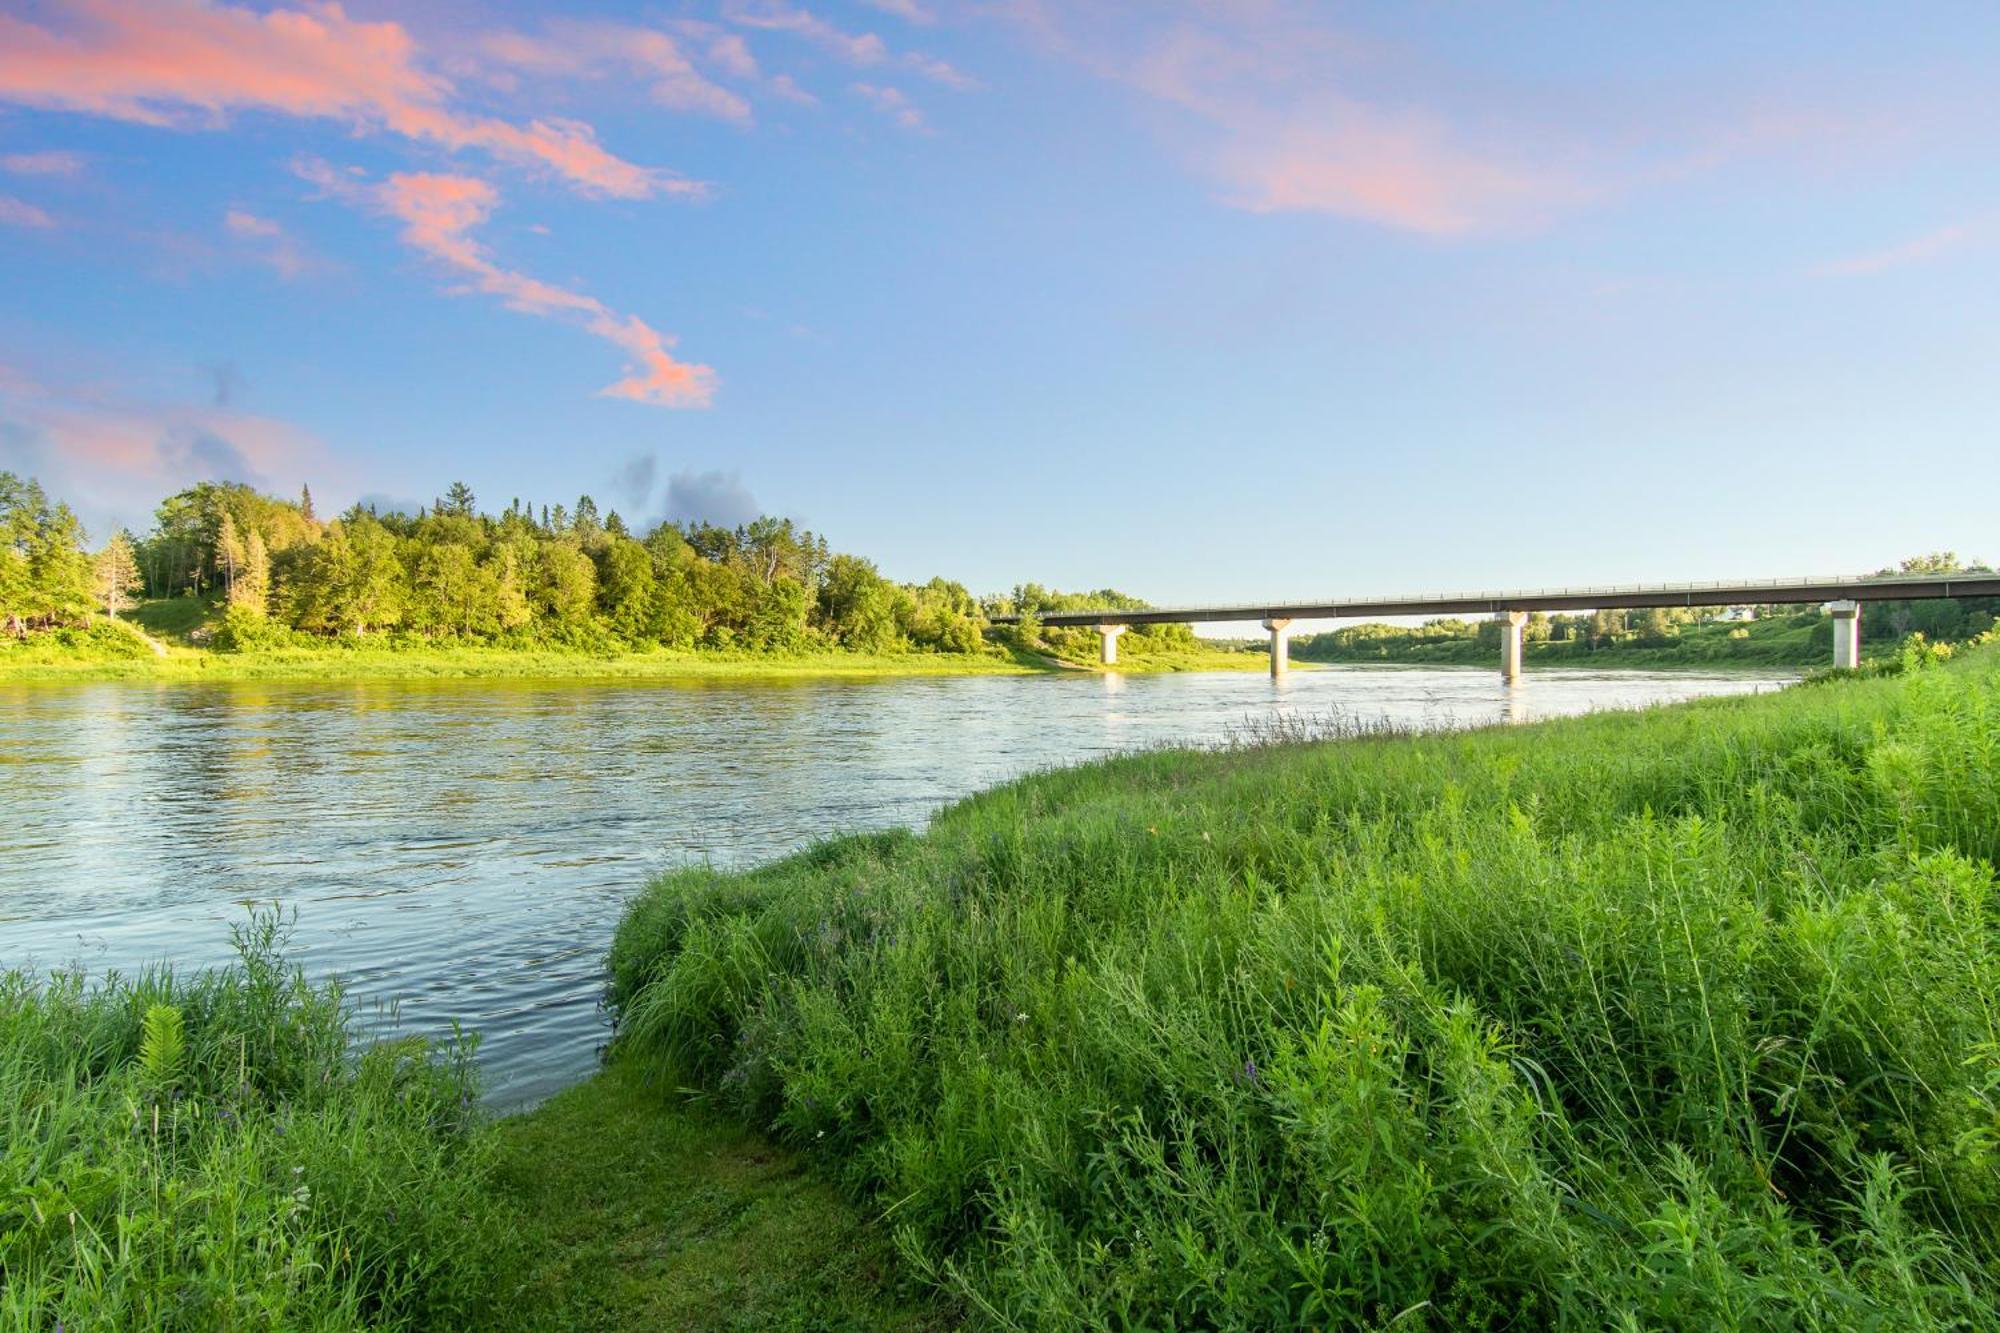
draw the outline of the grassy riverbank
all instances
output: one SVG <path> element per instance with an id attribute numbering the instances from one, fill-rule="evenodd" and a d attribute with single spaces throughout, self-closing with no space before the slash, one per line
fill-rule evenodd
<path id="1" fill-rule="evenodd" d="M 278 922 L 265 914 L 241 932 L 239 965 L 179 979 L 164 971 L 87 988 L 76 978 L 0 977 L 0 1328 L 292 1331 L 296 1329 L 940 1329 L 958 1322 L 950 1306 L 899 1271 L 885 1230 L 791 1152 L 716 1116 L 700 1114 L 642 1061 L 623 1061 L 529 1114 L 493 1123 L 480 1116 L 471 1046 L 409 1039 L 362 1046 L 350 1037 L 353 1016 L 335 988 L 310 986 L 282 957 Z"/>
<path id="2" fill-rule="evenodd" d="M 984 655 L 816 653 L 791 656 L 760 656 L 664 651 L 601 654 L 469 647 L 371 651 L 335 649 L 321 651 L 289 649 L 242 653 L 175 650 L 163 657 L 130 657 L 113 660 L 66 658 L 57 653 L 0 652 L 0 681 L 101 680 L 174 681 L 286 680 L 307 681 L 455 679 L 751 679 L 805 677 L 878 677 L 1030 674 L 1052 669 L 1036 659 L 1009 653 Z"/>
<path id="3" fill-rule="evenodd" d="M 1817 609 L 1806 613 L 1773 616 L 1747 622 L 1721 620 L 1704 623 L 1677 623 L 1653 637 L 1636 632 L 1551 639 L 1530 634 L 1523 645 L 1524 661 L 1531 666 L 1652 669 L 1815 668 L 1830 664 L 1832 651 L 1831 627 Z M 1359 625 L 1296 639 L 1292 650 L 1295 660 L 1353 664 L 1465 665 L 1490 666 L 1499 658 L 1498 627 L 1474 622 L 1446 621 L 1418 627 Z M 1870 642 L 1874 656 L 1895 651 L 1896 639 Z"/>
<path id="4" fill-rule="evenodd" d="M 895 1222 L 908 1263 L 993 1321 L 1033 1326 L 1776 1327 L 1974 1327 L 2000 1317 L 2000 918 L 1991 865 L 2000 848 L 2000 663 L 1989 648 L 1940 670 L 1509 731 L 1135 758 L 1027 779 L 945 811 L 928 834 L 838 841 L 750 874 L 679 873 L 636 902 L 612 954 L 623 1047 L 672 1061 L 719 1105 L 776 1134 Z"/>
<path id="5" fill-rule="evenodd" d="M 1814 683 L 1774 694 L 1462 734 L 1148 754 L 1025 779 L 947 809 L 928 832 L 838 839 L 748 874 L 675 873 L 636 899 L 610 955 L 621 1037 L 608 1070 L 526 1116 L 480 1125 L 464 1049 L 403 1042 L 361 1050 L 346 1036 L 338 1000 L 283 969 L 268 924 L 250 932 L 241 968 L 196 980 L 0 986 L 0 1325 L 181 1328 L 1062 1327 L 1993 1327 L 2000 1301 L 2000 653 L 1990 647 L 1899 676 Z"/>
<path id="6" fill-rule="evenodd" d="M 155 636 L 151 643 L 130 625 L 101 622 L 89 629 L 38 635 L 24 641 L 0 640 L 0 681 L 137 681 L 511 679 L 758 679 L 812 677 L 879 678 L 923 676 L 1016 675 L 1105 669 L 996 643 L 979 653 L 906 652 L 874 654 L 840 651 L 789 654 L 655 649 L 605 652 L 442 645 L 285 647 L 227 653 L 188 645 L 179 635 Z M 1266 669 L 1266 657 L 1229 648 L 1126 653 L 1116 670 L 1127 674 Z"/>

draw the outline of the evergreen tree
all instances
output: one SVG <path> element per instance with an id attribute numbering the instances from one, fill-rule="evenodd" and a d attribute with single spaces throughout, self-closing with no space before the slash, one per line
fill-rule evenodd
<path id="1" fill-rule="evenodd" d="M 448 489 L 446 496 L 436 507 L 438 513 L 468 518 L 474 516 L 476 504 L 474 493 L 468 485 L 462 481 L 454 481 Z"/>
<path id="2" fill-rule="evenodd" d="M 311 491 L 309 485 L 302 485 L 299 506 L 301 514 L 307 523 L 317 523 Z"/>
<path id="3" fill-rule="evenodd" d="M 128 533 L 122 530 L 114 534 L 94 563 L 96 598 L 108 614 L 117 615 L 133 607 L 144 587 L 133 543 Z"/>
<path id="4" fill-rule="evenodd" d="M 261 616 L 267 611 L 271 580 L 271 563 L 266 544 L 261 534 L 253 529 L 244 543 L 243 561 L 233 578 L 228 596 L 228 603 L 233 608 L 242 608 Z"/>
<path id="5" fill-rule="evenodd" d="M 226 596 L 233 603 L 235 599 L 235 584 L 237 575 L 246 559 L 246 548 L 237 530 L 233 516 L 227 508 L 221 510 L 215 543 L 215 562 L 223 577 Z"/>

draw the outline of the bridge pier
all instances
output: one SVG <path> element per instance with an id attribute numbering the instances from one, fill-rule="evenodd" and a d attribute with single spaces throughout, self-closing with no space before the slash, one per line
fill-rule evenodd
<path id="1" fill-rule="evenodd" d="M 1852 670 L 1860 666 L 1860 603 L 1853 600 L 1841 600 L 1827 603 L 1826 608 L 1833 618 L 1833 643 L 1834 665 L 1836 669 Z"/>
<path id="2" fill-rule="evenodd" d="M 1518 683 L 1522 674 L 1523 644 L 1523 629 L 1529 615 L 1526 611 L 1509 610 L 1496 613 L 1495 618 L 1501 626 L 1501 667 L 1503 682 L 1511 686 Z"/>
<path id="3" fill-rule="evenodd" d="M 1096 627 L 1101 639 L 1101 663 L 1106 666 L 1116 665 L 1118 660 L 1117 640 L 1126 631 L 1127 626 L 1120 624 L 1101 624 Z"/>
<path id="4" fill-rule="evenodd" d="M 1267 618 L 1261 624 L 1270 634 L 1270 674 L 1275 679 L 1284 675 L 1288 670 L 1288 650 L 1289 636 L 1292 620 L 1285 618 Z"/>

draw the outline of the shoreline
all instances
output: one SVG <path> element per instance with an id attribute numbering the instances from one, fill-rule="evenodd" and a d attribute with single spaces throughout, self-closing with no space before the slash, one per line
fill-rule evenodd
<path id="1" fill-rule="evenodd" d="M 786 656 L 754 656 L 666 651 L 601 654 L 479 648 L 278 650 L 237 654 L 176 647 L 163 656 L 64 661 L 59 654 L 13 650 L 29 660 L 16 662 L 0 650 L 0 685 L 64 683 L 182 683 L 256 681 L 320 683 L 441 680 L 632 680 L 883 679 L 958 676 L 1034 676 L 1069 673 L 1104 674 L 1106 668 L 1013 650 L 961 656 L 923 653 L 872 655 L 832 652 Z M 1116 674 L 1263 670 L 1263 657 L 1220 651 L 1121 661 Z"/>
<path id="2" fill-rule="evenodd" d="M 715 653 L 663 651 L 607 654 L 482 648 L 281 650 L 236 654 L 175 647 L 162 656 L 64 661 L 55 653 L 16 663 L 0 650 L 0 684 L 268 682 L 320 683 L 508 680 L 523 681 L 736 681 L 828 679 L 867 680 L 977 676 L 1134 675 L 1265 672 L 1268 661 L 1263 654 L 1226 650 L 1123 658 L 1114 668 L 1015 650 L 977 655 L 816 653 L 793 656 L 743 656 Z M 1605 661 L 1563 660 L 1523 663 L 1528 675 L 1577 671 L 1723 674 L 1806 673 L 1810 663 L 1621 658 Z M 1488 670 L 1495 664 L 1481 662 L 1380 659 L 1311 662 L 1294 658 L 1294 673 L 1347 669 Z"/>

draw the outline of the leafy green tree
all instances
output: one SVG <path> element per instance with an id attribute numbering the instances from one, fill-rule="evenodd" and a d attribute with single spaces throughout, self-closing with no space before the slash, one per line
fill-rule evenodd
<path id="1" fill-rule="evenodd" d="M 588 624 L 595 606 L 596 592 L 596 570 L 590 558 L 575 543 L 558 541 L 545 544 L 541 550 L 532 600 L 538 612 L 557 629 L 574 631 Z"/>
<path id="2" fill-rule="evenodd" d="M 829 561 L 817 595 L 820 626 L 841 646 L 857 652 L 884 653 L 904 646 L 897 622 L 897 600 L 893 586 L 882 578 L 873 562 L 851 555 L 836 555 Z"/>
<path id="3" fill-rule="evenodd" d="M 499 631 L 514 631 L 530 625 L 533 620 L 533 611 L 529 601 L 523 569 L 524 563 L 521 544 L 510 542 L 497 545 L 485 567 L 492 581 L 492 607 L 495 626 Z"/>
<path id="4" fill-rule="evenodd" d="M 653 638 L 657 608 L 655 575 L 651 555 L 641 543 L 607 537 L 607 543 L 599 558 L 599 601 L 606 620 L 615 633 L 635 642 Z"/>
<path id="5" fill-rule="evenodd" d="M 444 633 L 467 636 L 493 629 L 497 621 L 494 605 L 496 586 L 490 572 L 481 570 L 469 546 L 451 541 L 423 548 L 417 562 L 410 608 L 410 623 L 420 631 L 431 634 Z"/>

